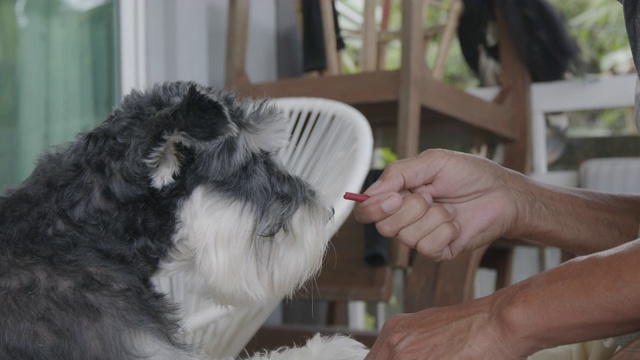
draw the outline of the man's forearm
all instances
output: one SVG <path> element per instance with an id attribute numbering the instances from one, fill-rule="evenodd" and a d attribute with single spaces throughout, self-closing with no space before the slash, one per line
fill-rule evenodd
<path id="1" fill-rule="evenodd" d="M 564 188 L 545 185 L 521 178 L 517 180 L 513 186 L 514 195 L 523 200 L 518 203 L 526 205 L 519 209 L 518 222 L 513 237 L 530 240 L 564 249 L 580 255 L 592 253 L 614 247 L 637 238 L 640 221 L 640 196 L 628 195 L 605 194 L 582 189 Z"/>
<path id="2" fill-rule="evenodd" d="M 640 327 L 640 282 L 638 278 L 640 271 L 640 240 L 635 240 L 617 248 L 575 259 L 546 272 L 492 294 L 494 307 L 505 327 L 505 332 L 512 335 L 518 346 L 522 346 L 527 354 L 540 349 L 565 344 L 610 337 L 637 331 Z"/>

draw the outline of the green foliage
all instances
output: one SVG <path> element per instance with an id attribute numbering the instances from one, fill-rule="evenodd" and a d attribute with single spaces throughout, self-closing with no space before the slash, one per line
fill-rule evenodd
<path id="1" fill-rule="evenodd" d="M 463 88 L 477 85 L 478 81 L 464 60 L 456 38 L 448 51 L 447 63 L 443 80 L 450 84 Z M 347 56 L 343 57 L 344 72 L 348 74 L 362 71 L 359 62 L 362 46 L 360 38 L 345 37 Z M 395 70 L 401 67 L 401 43 L 397 38 L 386 43 L 384 62 L 382 68 L 386 70 Z M 402 26 L 402 1 L 394 0 L 391 5 L 387 32 L 399 34 Z M 424 15 L 424 28 L 446 23 L 448 14 L 445 10 L 429 6 Z M 434 64 L 438 52 L 439 36 L 437 36 L 425 46 L 425 61 L 430 67 Z M 376 1 L 374 0 L 337 0 L 356 14 L 363 14 L 363 1 Z M 360 25 L 351 21 L 342 15 L 339 19 L 341 28 L 347 32 L 356 32 L 360 31 Z M 377 23 L 380 23 L 380 13 L 377 13 Z"/>
<path id="2" fill-rule="evenodd" d="M 565 20 L 569 34 L 577 43 L 580 49 L 582 58 L 588 73 L 617 72 L 629 72 L 631 64 L 631 55 L 625 29 L 621 4 L 614 0 L 548 0 Z M 459 46 L 457 40 L 449 50 L 444 78 L 445 82 L 461 87 L 477 86 L 477 80 L 465 62 Z M 399 40 L 391 40 L 386 47 L 384 69 L 394 70 L 400 68 L 401 58 L 401 45 Z M 348 40 L 347 45 L 347 52 L 352 60 L 345 63 L 347 73 L 360 72 L 358 60 L 361 50 L 361 43 L 357 40 Z M 391 11 L 389 21 L 389 32 L 400 32 L 402 21 L 401 1 L 395 0 L 391 4 Z M 446 22 L 447 12 L 430 6 L 424 17 L 425 27 Z M 427 64 L 433 64 L 437 51 L 437 37 L 434 42 L 429 43 L 425 52 Z M 362 14 L 363 0 L 338 0 L 343 4 L 351 9 L 356 13 Z M 351 23 L 350 28 L 357 31 L 358 25 Z"/>
<path id="3" fill-rule="evenodd" d="M 597 73 L 612 71 L 616 63 L 631 61 L 631 55 L 623 18 L 622 6 L 616 0 L 548 0 L 566 20 L 569 33 L 577 42 L 585 62 L 588 66 L 588 71 Z M 622 51 L 623 56 L 612 57 L 610 56 Z"/>

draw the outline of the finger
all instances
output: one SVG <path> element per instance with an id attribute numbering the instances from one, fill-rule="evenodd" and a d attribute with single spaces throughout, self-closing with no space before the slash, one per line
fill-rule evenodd
<path id="1" fill-rule="evenodd" d="M 423 217 L 427 212 L 430 206 L 426 199 L 421 194 L 411 194 L 403 199 L 402 206 L 391 215 L 376 223 L 376 227 L 381 234 L 386 237 L 394 237 L 403 229 L 411 225 Z"/>
<path id="2" fill-rule="evenodd" d="M 434 201 L 433 197 L 429 191 L 428 187 L 426 185 L 422 185 L 417 187 L 410 189 L 410 193 L 416 193 L 420 194 L 427 199 L 428 203 L 432 204 Z"/>
<path id="3" fill-rule="evenodd" d="M 380 221 L 395 213 L 403 204 L 403 196 L 397 193 L 387 193 L 385 194 L 372 196 L 363 202 L 355 206 L 353 213 L 357 222 L 364 224 L 366 224 Z"/>
<path id="4" fill-rule="evenodd" d="M 403 243 L 412 248 L 415 248 L 418 241 L 430 234 L 441 224 L 453 221 L 455 212 L 454 207 L 449 204 L 435 204 L 430 206 L 424 215 L 417 221 L 405 227 L 398 232 L 397 237 Z"/>
<path id="5" fill-rule="evenodd" d="M 453 154 L 453 152 L 444 150 L 428 150 L 415 157 L 396 161 L 388 165 L 383 172 L 378 180 L 367 189 L 364 193 L 370 196 L 387 192 L 398 192 L 402 190 L 416 188 L 432 181 L 444 165 Z"/>
<path id="6" fill-rule="evenodd" d="M 460 235 L 460 227 L 456 222 L 452 221 L 450 222 L 446 222 L 441 224 L 432 232 L 418 241 L 415 248 L 420 255 L 436 261 L 447 260 L 451 259 L 457 255 L 457 253 L 453 252 L 450 244 Z"/>

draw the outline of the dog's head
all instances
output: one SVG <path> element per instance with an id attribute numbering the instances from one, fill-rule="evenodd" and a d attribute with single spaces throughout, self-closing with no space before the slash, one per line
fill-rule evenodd
<path id="1" fill-rule="evenodd" d="M 144 183 L 151 197 L 175 199 L 172 248 L 160 264 L 164 271 L 188 271 L 211 291 L 215 299 L 223 304 L 259 302 L 289 294 L 319 270 L 328 239 L 327 226 L 333 211 L 322 203 L 315 191 L 303 180 L 287 172 L 279 160 L 276 152 L 287 144 L 290 136 L 286 118 L 268 101 L 241 100 L 228 93 L 190 83 L 171 83 L 157 86 L 146 92 L 134 92 L 126 97 L 122 104 L 102 126 L 104 130 L 84 136 L 104 136 L 104 131 L 113 132 L 120 143 L 126 144 L 126 163 L 131 165 L 116 177 L 124 182 L 113 191 L 127 195 L 131 179 Z"/>

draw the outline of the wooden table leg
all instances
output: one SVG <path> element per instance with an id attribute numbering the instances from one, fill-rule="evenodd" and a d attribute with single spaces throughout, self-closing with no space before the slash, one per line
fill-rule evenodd
<path id="1" fill-rule="evenodd" d="M 245 70 L 245 66 L 248 38 L 249 5 L 249 0 L 230 0 L 228 3 L 229 8 L 227 32 L 226 68 L 225 81 L 225 87 L 233 89 L 238 85 L 248 83 L 248 78 Z"/>

